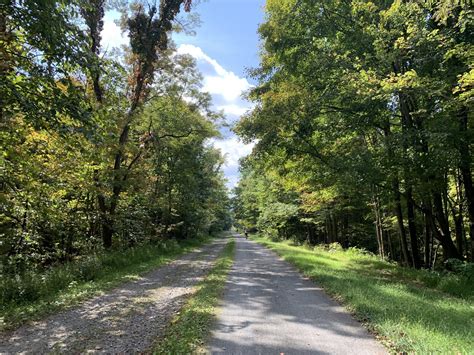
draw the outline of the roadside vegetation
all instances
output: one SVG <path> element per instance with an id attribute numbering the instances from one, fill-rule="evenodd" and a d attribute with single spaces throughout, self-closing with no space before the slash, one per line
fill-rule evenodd
<path id="1" fill-rule="evenodd" d="M 206 243 L 212 238 L 208 237 L 197 237 L 179 242 L 172 240 L 164 241 L 158 244 L 140 246 L 132 248 L 85 256 L 78 260 L 53 267 L 43 272 L 31 270 L 15 277 L 2 277 L 0 281 L 0 330 L 4 330 L 14 328 L 27 321 L 39 318 L 68 306 L 72 306 L 80 301 L 105 291 L 124 282 L 138 278 L 140 275 L 171 261 L 180 255 Z"/>
<path id="2" fill-rule="evenodd" d="M 197 291 L 180 311 L 178 316 L 171 322 L 166 331 L 164 336 L 157 344 L 153 352 L 155 354 L 188 354 L 200 352 L 205 352 L 204 345 L 208 337 L 219 299 L 222 294 L 227 276 L 233 261 L 235 246 L 235 241 L 233 240 L 227 244 L 210 273 L 197 287 Z"/>
<path id="3" fill-rule="evenodd" d="M 211 95 L 202 91 L 202 78 L 191 55 L 178 54 L 171 39 L 172 31 L 192 30 L 194 17 L 185 14 L 195 8 L 191 0 L 141 1 L 118 2 L 99 0 L 58 1 L 48 0 L 39 2 L 9 1 L 1 5 L 0 18 L 1 65 L 0 106 L 0 291 L 2 326 L 11 326 L 78 299 L 157 266 L 203 241 L 199 236 L 215 234 L 230 227 L 229 198 L 222 167 L 224 159 L 220 151 L 209 144 L 209 140 L 218 138 L 223 115 L 213 110 Z M 118 50 L 101 43 L 105 13 L 113 9 L 121 13 L 121 29 L 131 41 Z"/>
<path id="4" fill-rule="evenodd" d="M 252 237 L 258 242 L 272 249 L 324 288 L 326 292 L 343 304 L 385 344 L 394 352 L 423 353 L 470 353 L 474 347 L 472 332 L 474 328 L 474 276 L 472 272 L 456 274 L 451 272 L 434 273 L 424 270 L 407 269 L 390 262 L 384 261 L 371 253 L 355 248 L 344 250 L 337 244 L 312 247 L 300 245 L 295 245 L 294 241 L 275 241 L 261 237 Z"/>

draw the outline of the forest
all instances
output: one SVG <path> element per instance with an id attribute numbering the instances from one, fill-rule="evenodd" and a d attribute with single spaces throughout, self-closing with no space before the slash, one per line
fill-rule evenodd
<path id="1" fill-rule="evenodd" d="M 160 1 L 155 7 L 139 2 L 126 3 L 101 0 L 2 1 L 0 17 L 1 71 L 0 95 L 1 197 L 0 259 L 2 278 L 2 292 L 15 292 L 6 288 L 16 288 L 6 280 L 17 279 L 30 270 L 42 270 L 109 250 L 124 250 L 143 245 L 152 245 L 168 240 L 184 240 L 214 233 L 230 227 L 229 200 L 221 167 L 224 161 L 220 152 L 210 144 L 210 139 L 218 139 L 222 113 L 213 110 L 210 95 L 201 91 L 202 78 L 192 57 L 178 54 L 171 38 L 172 32 L 192 30 L 192 18 L 185 14 L 191 7 L 191 0 Z M 120 27 L 129 36 L 129 44 L 120 48 L 104 50 L 100 44 L 105 12 L 112 9 L 121 11 Z M 26 297 L 20 289 L 17 297 Z"/>
<path id="2" fill-rule="evenodd" d="M 1 0 L 0 13 L 0 353 L 133 353 L 156 354 L 226 353 L 299 354 L 471 353 L 474 346 L 474 184 L 474 5 L 468 0 Z M 112 28 L 125 44 L 115 45 L 107 34 Z M 226 151 L 234 153 L 226 163 Z"/>
<path id="3" fill-rule="evenodd" d="M 474 259 L 474 194 L 472 178 L 473 160 L 474 10 L 470 1 L 460 0 L 426 1 L 383 0 L 379 1 L 323 1 L 268 0 L 265 9 L 265 21 L 259 28 L 262 45 L 260 66 L 249 73 L 258 83 L 247 95 L 256 107 L 239 121 L 235 131 L 247 142 L 256 141 L 254 152 L 241 163 L 242 178 L 236 189 L 233 202 L 238 225 L 277 239 L 291 239 L 308 245 L 338 243 L 345 248 L 358 247 L 376 253 L 382 258 L 415 268 L 466 268 Z"/>

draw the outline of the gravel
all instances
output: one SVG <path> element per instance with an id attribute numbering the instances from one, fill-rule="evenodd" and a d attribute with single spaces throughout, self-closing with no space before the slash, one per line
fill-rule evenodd
<path id="1" fill-rule="evenodd" d="M 25 325 L 13 331 L 0 334 L 0 354 L 22 353 L 26 354 L 64 353 L 127 353 L 148 352 L 154 343 L 162 334 L 166 326 L 185 303 L 187 297 L 193 293 L 196 285 L 211 269 L 219 253 L 228 241 L 218 238 L 211 243 L 143 276 L 135 281 L 128 282 L 105 294 L 91 299 L 74 308 L 69 309 L 40 321 Z"/>

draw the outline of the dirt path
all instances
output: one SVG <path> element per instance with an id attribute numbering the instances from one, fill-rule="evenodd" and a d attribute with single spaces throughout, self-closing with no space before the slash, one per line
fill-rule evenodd
<path id="1" fill-rule="evenodd" d="M 304 278 L 289 264 L 281 259 L 273 252 L 251 241 L 235 237 L 237 243 L 235 260 L 227 281 L 225 294 L 209 346 L 209 351 L 213 353 L 240 354 L 387 354 L 386 350 L 357 322 L 344 309 L 331 299 L 313 282 Z"/>
<path id="2" fill-rule="evenodd" d="M 137 281 L 129 282 L 103 295 L 84 302 L 79 307 L 67 310 L 30 325 L 26 325 L 12 332 L 0 334 L 0 354 L 21 353 L 49 353 L 54 352 L 69 353 L 134 353 L 147 351 L 173 316 L 181 307 L 193 290 L 193 286 L 207 274 L 216 258 L 225 245 L 226 239 L 219 239 L 168 264 L 144 276 Z"/>

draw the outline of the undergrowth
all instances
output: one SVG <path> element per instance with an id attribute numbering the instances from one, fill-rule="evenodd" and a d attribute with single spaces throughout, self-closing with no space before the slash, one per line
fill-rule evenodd
<path id="1" fill-rule="evenodd" d="M 158 244 L 140 246 L 126 250 L 114 251 L 90 255 L 69 263 L 53 267 L 43 271 L 30 270 L 18 275 L 10 276 L 2 275 L 0 282 L 0 330 L 14 328 L 29 320 L 36 319 L 92 296 L 117 285 L 122 282 L 136 278 L 141 274 L 166 263 L 184 253 L 209 241 L 210 237 L 199 237 L 177 243 L 174 239 Z"/>

